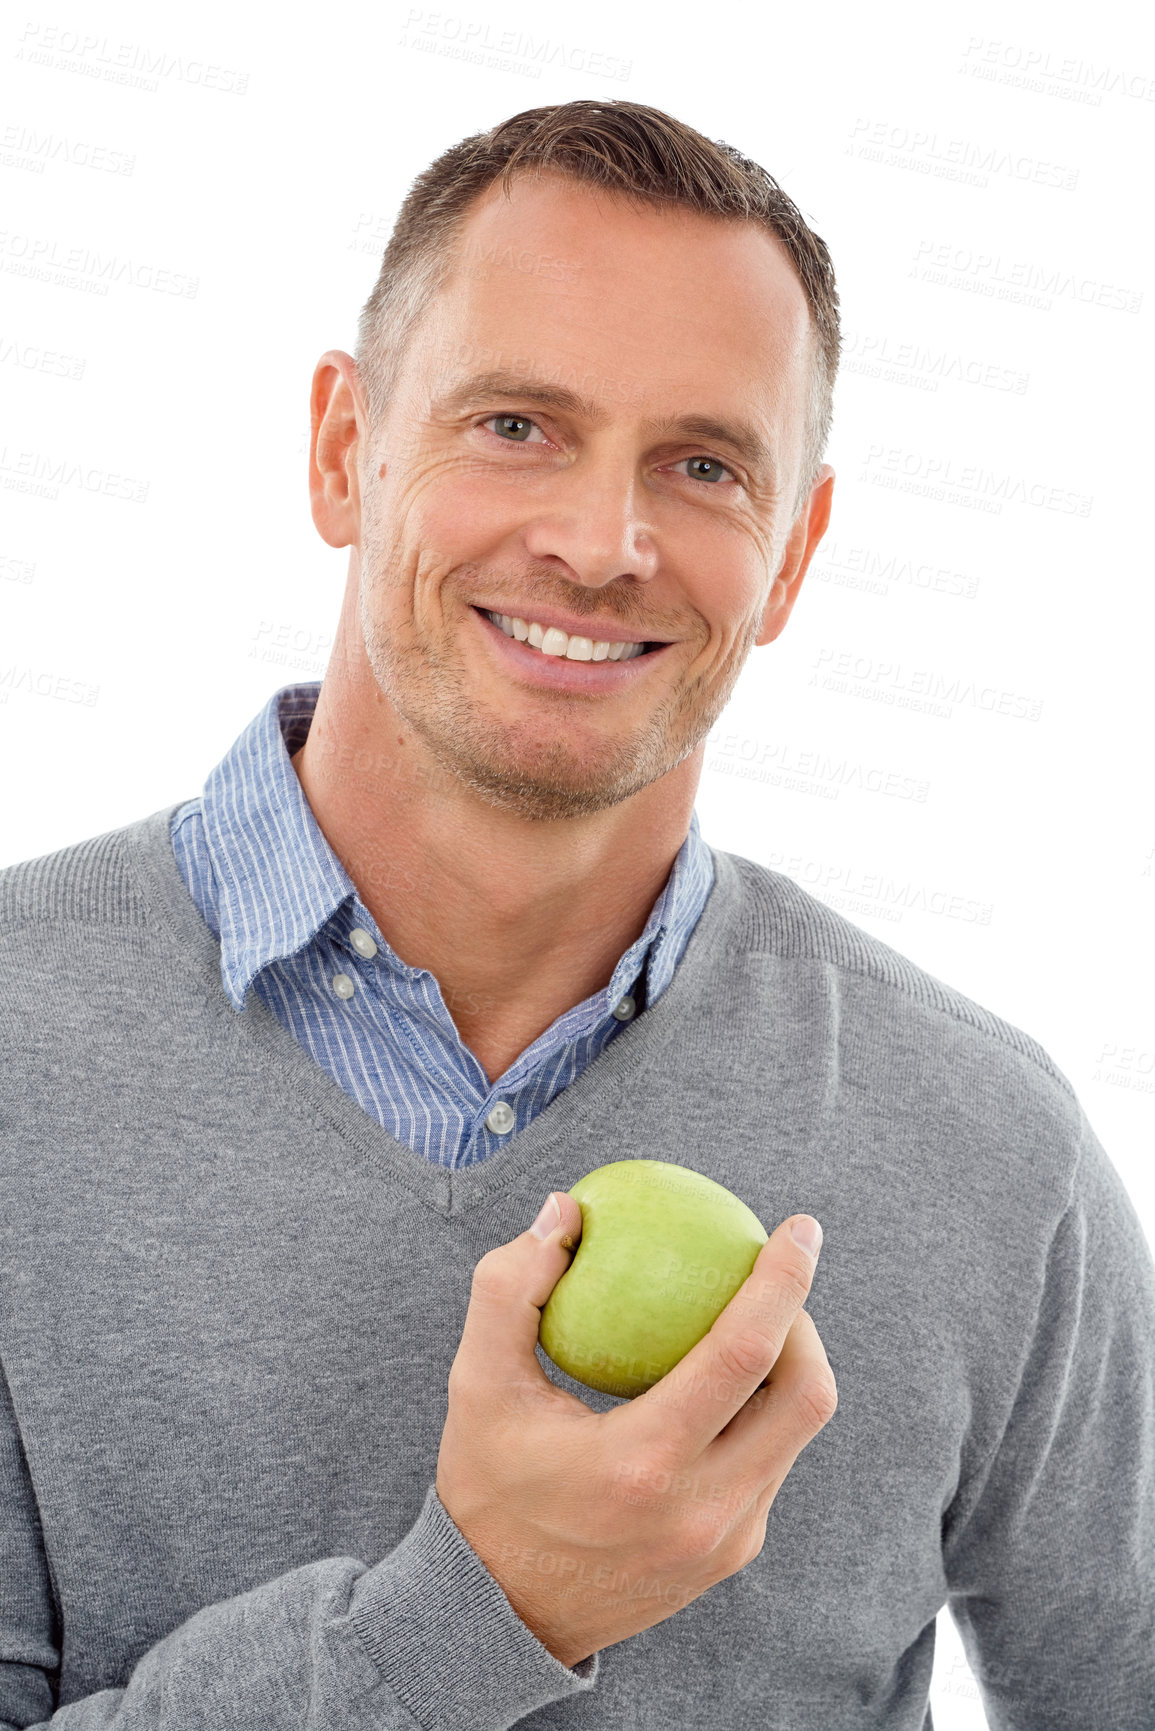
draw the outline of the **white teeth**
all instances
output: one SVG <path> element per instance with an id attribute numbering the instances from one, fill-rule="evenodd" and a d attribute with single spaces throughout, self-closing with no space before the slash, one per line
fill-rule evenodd
<path id="1" fill-rule="evenodd" d="M 635 658 L 645 652 L 642 642 L 626 643 L 619 641 L 594 640 L 577 635 L 569 636 L 557 627 L 543 628 L 540 624 L 486 610 L 486 616 L 508 636 L 537 648 L 554 657 L 580 661 L 626 660 Z"/>

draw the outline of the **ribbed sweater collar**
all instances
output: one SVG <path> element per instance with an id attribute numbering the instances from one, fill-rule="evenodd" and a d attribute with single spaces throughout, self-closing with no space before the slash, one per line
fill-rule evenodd
<path id="1" fill-rule="evenodd" d="M 171 846 L 168 825 L 181 800 L 127 826 L 120 833 L 127 864 L 143 901 L 145 922 L 187 981 L 235 1059 L 220 1079 L 223 1094 L 232 1086 L 267 1085 L 271 1114 L 287 1103 L 304 1125 L 341 1135 L 355 1156 L 398 1181 L 432 1209 L 450 1215 L 480 1207 L 541 1166 L 548 1167 L 551 1150 L 576 1135 L 584 1138 L 594 1154 L 600 1139 L 612 1145 L 614 1104 L 624 1089 L 677 1087 L 680 1050 L 691 1040 L 704 1003 L 735 946 L 743 947 L 743 916 L 749 893 L 740 858 L 712 848 L 715 883 L 671 982 L 659 1000 L 635 1020 L 523 1131 L 485 1161 L 455 1172 L 428 1162 L 373 1121 L 282 1027 L 256 994 L 250 992 L 243 1012 L 237 1015 L 221 984 L 220 946 L 201 918 L 182 881 Z"/>

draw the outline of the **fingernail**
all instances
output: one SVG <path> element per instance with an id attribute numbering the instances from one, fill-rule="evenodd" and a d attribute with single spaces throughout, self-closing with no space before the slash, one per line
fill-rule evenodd
<path id="1" fill-rule="evenodd" d="M 541 1240 L 545 1240 L 561 1221 L 560 1207 L 553 1193 L 551 1193 L 530 1229 L 533 1235 Z"/>
<path id="2" fill-rule="evenodd" d="M 801 1215 L 791 1222 L 791 1235 L 807 1252 L 810 1256 L 816 1258 L 819 1253 L 823 1237 L 822 1228 L 818 1221 L 809 1215 Z"/>

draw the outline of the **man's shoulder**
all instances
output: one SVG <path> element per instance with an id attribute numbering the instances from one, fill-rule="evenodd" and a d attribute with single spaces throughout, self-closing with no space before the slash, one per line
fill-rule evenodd
<path id="1" fill-rule="evenodd" d="M 135 867 L 142 846 L 154 845 L 167 830 L 167 822 L 185 801 L 172 803 L 144 817 L 62 846 L 52 851 L 0 867 L 0 940 L 33 928 L 58 927 L 63 922 L 84 926 L 128 925 L 145 927 L 152 923 L 148 903 Z"/>
<path id="2" fill-rule="evenodd" d="M 222 1080 L 237 1053 L 237 1018 L 221 991 L 219 953 L 182 882 L 172 840 L 172 822 L 188 799 L 164 806 L 146 816 L 0 868 L 0 1048 L 7 1054 L 0 1089 L 7 1099 L 34 1100 L 64 1077 L 131 1089 L 139 1073 L 155 1078 L 155 1064 L 161 1061 L 170 1080 L 208 1062 Z"/>
<path id="3" fill-rule="evenodd" d="M 917 1025 L 924 1062 L 929 1066 L 957 1063 L 961 1048 L 980 1049 L 988 1066 L 1004 1056 L 1003 1072 L 1023 1081 L 1034 1074 L 1049 1094 L 1056 1086 L 1073 1104 L 1074 1088 L 1039 1040 L 860 926 L 789 877 L 740 855 L 727 855 L 739 875 L 746 914 L 743 931 L 745 953 L 816 964 L 837 976 L 840 1005 L 877 1026 L 887 1039 L 900 1039 Z"/>

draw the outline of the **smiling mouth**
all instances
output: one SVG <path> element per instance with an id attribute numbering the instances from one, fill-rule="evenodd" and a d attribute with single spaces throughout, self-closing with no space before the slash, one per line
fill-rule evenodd
<path id="1" fill-rule="evenodd" d="M 604 640 L 578 634 L 569 634 L 557 627 L 543 627 L 540 623 L 517 616 L 508 616 L 478 606 L 474 609 L 509 637 L 548 656 L 573 661 L 623 661 L 633 659 L 667 646 L 664 642 Z"/>

